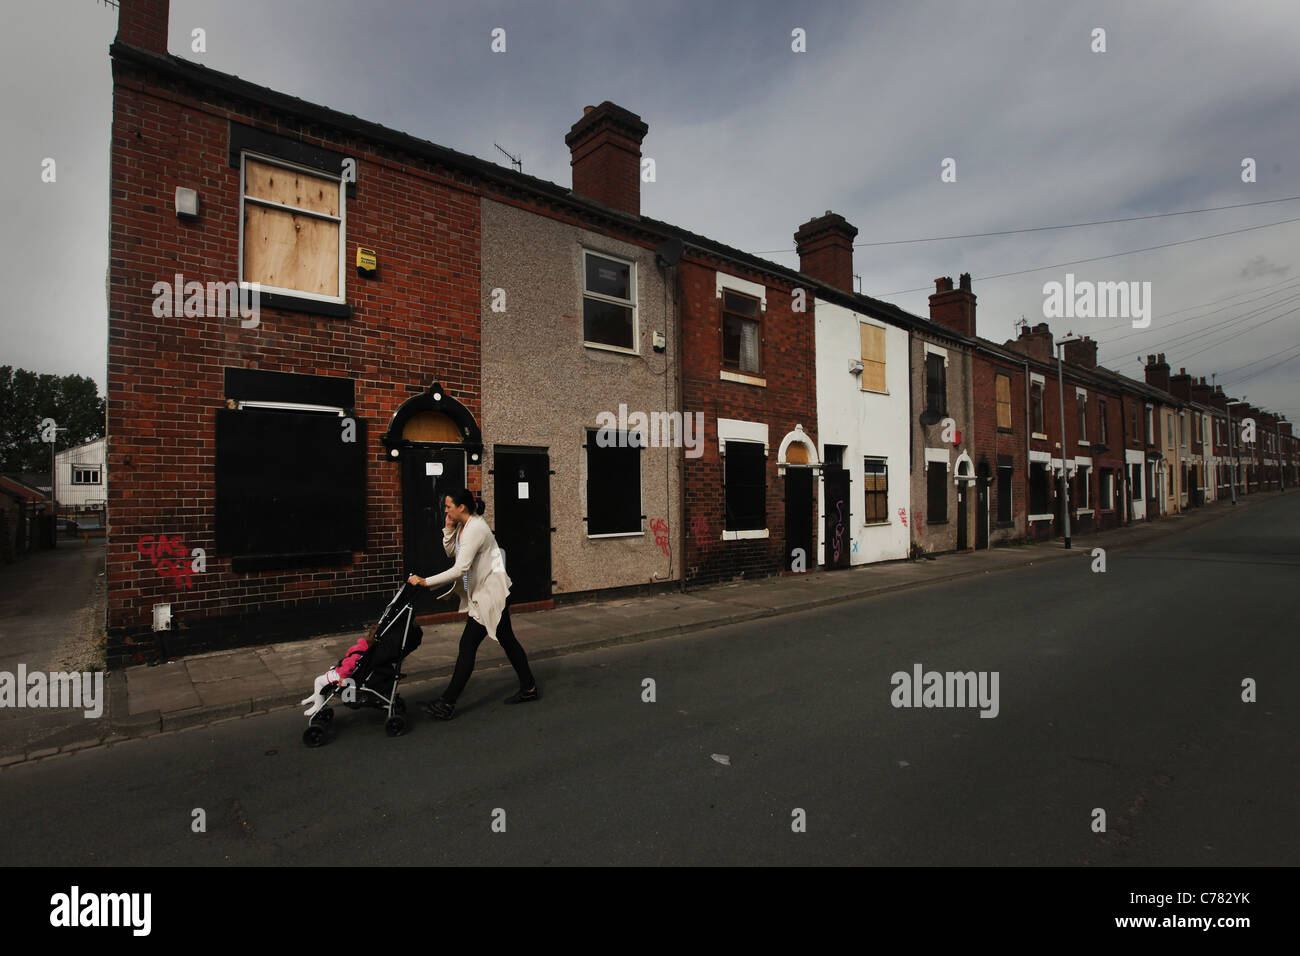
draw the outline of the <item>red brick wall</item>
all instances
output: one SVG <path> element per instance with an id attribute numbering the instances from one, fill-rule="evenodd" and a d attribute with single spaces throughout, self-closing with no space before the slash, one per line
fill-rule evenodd
<path id="1" fill-rule="evenodd" d="M 789 569 L 785 546 L 784 479 L 777 476 L 778 453 L 782 438 L 799 423 L 812 440 L 817 442 L 813 302 L 809 295 L 805 312 L 792 312 L 791 285 L 731 264 L 721 266 L 726 273 L 767 286 L 761 359 L 766 388 L 720 380 L 722 363 L 719 301 L 716 294 L 716 271 L 722 262 L 696 255 L 684 257 L 679 268 L 682 333 L 683 412 L 704 412 L 706 429 L 703 455 L 697 459 L 685 458 L 683 526 L 687 529 L 685 566 L 687 580 L 699 583 L 775 574 Z M 718 445 L 717 418 L 729 418 L 768 424 L 767 488 L 766 497 L 768 539 L 722 540 L 724 514 L 723 464 Z M 816 555 L 808 555 L 808 568 L 816 567 Z"/>
<path id="2" fill-rule="evenodd" d="M 979 450 L 975 457 L 977 477 L 980 463 L 987 463 L 992 482 L 989 488 L 990 544 L 1024 538 L 1027 503 L 1025 388 L 1024 365 L 976 350 L 972 355 L 972 385 L 975 414 L 973 447 Z M 998 459 L 1009 455 L 1012 460 L 1012 523 L 998 523 Z M 1011 428 L 1009 432 L 997 428 L 996 376 L 1002 372 L 1010 378 Z"/>
<path id="3" fill-rule="evenodd" d="M 182 626 L 255 612 L 290 611 L 372 599 L 391 591 L 401 571 L 401 499 L 398 467 L 388 460 L 379 441 L 398 405 L 437 379 L 479 418 L 479 201 L 463 177 L 315 129 L 301 130 L 261 109 L 211 99 L 120 61 L 114 64 L 114 115 L 111 152 L 111 236 L 108 362 L 109 631 L 118 647 L 149 632 L 153 603 L 170 603 Z M 223 405 L 225 366 L 352 378 L 369 445 L 367 484 L 367 549 L 348 567 L 233 574 L 228 558 L 216 557 L 214 534 L 215 411 Z M 346 204 L 345 262 L 351 264 L 357 244 L 377 250 L 380 278 L 370 282 L 345 269 L 349 319 L 262 308 L 260 327 L 243 329 L 237 319 L 154 318 L 152 284 L 181 272 L 187 281 L 230 281 L 238 278 L 239 170 L 228 163 L 229 119 L 357 158 L 358 191 Z M 208 571 L 193 576 L 190 589 L 163 579 L 136 549 L 141 535 L 180 535 L 187 549 L 205 548 Z M 176 185 L 198 189 L 201 215 L 193 222 L 177 220 L 172 202 Z M 470 489 L 482 487 L 478 467 L 470 467 Z"/>

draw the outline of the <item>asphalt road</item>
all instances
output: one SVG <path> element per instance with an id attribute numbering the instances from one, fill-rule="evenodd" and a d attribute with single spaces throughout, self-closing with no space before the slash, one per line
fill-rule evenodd
<path id="1" fill-rule="evenodd" d="M 449 724 L 418 717 L 409 735 L 389 740 L 377 713 L 339 711 L 331 744 L 311 751 L 299 742 L 305 719 L 292 710 L 144 740 L 7 771 L 0 778 L 0 862 L 7 864 L 696 864 L 1295 865 L 1300 862 L 1300 819 L 1294 810 L 1300 763 L 1300 660 L 1295 627 L 1300 601 L 1300 494 L 1282 497 L 1141 550 L 1108 555 L 1106 573 L 1093 573 L 1090 555 L 688 636 L 573 655 L 537 664 L 546 697 L 536 705 L 501 706 L 514 684 L 509 670 L 479 670 Z M 977 708 L 894 708 L 891 674 L 923 670 L 999 672 L 998 715 L 982 719 Z M 436 686 L 408 688 L 411 704 L 433 697 Z M 1257 703 L 1242 702 L 1244 678 L 1257 681 Z M 1106 810 L 1106 833 L 1093 832 L 1094 808 Z M 191 829 L 196 807 L 206 811 L 206 833 Z M 655 680 L 655 703 L 642 702 L 645 678 Z M 795 808 L 805 811 L 806 833 L 792 830 Z M 491 827 L 497 809 L 504 811 L 505 833 Z"/>

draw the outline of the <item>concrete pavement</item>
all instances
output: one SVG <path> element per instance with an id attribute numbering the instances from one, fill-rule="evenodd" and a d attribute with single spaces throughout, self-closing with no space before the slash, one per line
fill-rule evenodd
<path id="1" fill-rule="evenodd" d="M 1001 572 L 1047 561 L 1089 560 L 1092 547 L 1126 551 L 1230 515 L 1235 506 L 1217 503 L 1153 522 L 1074 538 L 1074 548 L 1066 552 L 1059 541 L 940 556 L 934 559 L 866 565 L 831 573 L 820 572 L 724 584 L 695 590 L 573 605 L 513 617 L 515 631 L 533 663 L 580 650 L 652 639 L 815 608 L 969 576 Z M 0 726 L 0 767 L 63 756 L 67 753 L 293 706 L 310 691 L 314 677 L 336 662 L 360 634 L 347 634 L 302 641 L 196 655 L 153 667 L 135 667 L 109 673 L 106 685 L 109 698 L 103 719 L 87 722 L 79 712 L 47 711 L 65 722 L 56 744 L 48 738 L 37 748 L 23 747 Z M 424 626 L 424 645 L 408 659 L 402 695 L 417 702 L 434 696 L 452 671 L 463 622 Z M 500 649 L 486 641 L 477 665 L 478 670 L 509 665 Z M 1277 497 L 1277 493 L 1261 493 L 1242 499 L 1236 511 L 1252 508 Z M 537 668 L 542 684 L 547 670 Z"/>

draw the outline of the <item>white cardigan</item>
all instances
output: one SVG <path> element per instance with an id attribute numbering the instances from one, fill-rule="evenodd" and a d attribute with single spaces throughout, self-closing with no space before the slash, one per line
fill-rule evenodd
<path id="1" fill-rule="evenodd" d="M 511 588 L 511 581 L 506 572 L 504 556 L 485 520 L 480 516 L 471 516 L 460 532 L 460 548 L 458 554 L 455 545 L 457 531 L 444 528 L 443 543 L 447 556 L 456 558 L 452 567 L 425 580 L 425 585 L 431 588 L 454 582 L 454 586 L 447 594 L 459 592 L 460 598 L 459 612 L 468 611 L 469 616 L 483 625 L 492 639 L 497 640 L 496 631 Z M 470 594 L 465 593 L 463 577 L 468 571 Z"/>

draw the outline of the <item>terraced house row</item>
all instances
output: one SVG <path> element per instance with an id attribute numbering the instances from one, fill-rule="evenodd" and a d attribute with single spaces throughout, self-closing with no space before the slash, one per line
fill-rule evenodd
<path id="1" fill-rule="evenodd" d="M 514 582 L 514 602 L 538 606 L 604 593 L 826 570 L 1059 534 L 1064 468 L 1073 528 L 1082 531 L 1147 520 L 1226 495 L 1235 470 L 1238 493 L 1295 484 L 1297 459 L 1290 423 L 1231 399 L 1152 355 L 1141 383 L 1097 366 L 1095 342 L 1070 342 L 1062 369 L 1066 420 L 1062 434 L 1052 331 L 1040 323 L 1003 345 L 978 337 L 971 277 L 938 280 L 927 317 L 852 291 L 854 226 L 830 211 L 796 227 L 797 271 L 641 214 L 641 149 L 650 129 L 636 114 L 609 102 L 586 109 L 567 132 L 573 186 L 560 186 L 169 56 L 167 0 L 122 0 L 113 66 L 108 388 L 109 654 L 116 663 L 364 624 L 405 574 L 443 568 L 441 494 L 458 485 L 481 493 Z M 208 288 L 228 283 L 259 283 L 257 315 L 214 308 Z M 1255 443 L 1230 442 L 1232 423 L 1253 419 Z M 426 614 L 454 610 L 427 594 Z"/>

